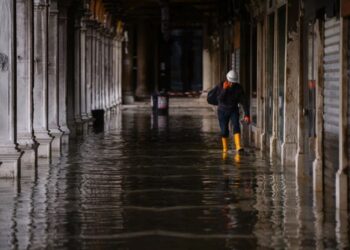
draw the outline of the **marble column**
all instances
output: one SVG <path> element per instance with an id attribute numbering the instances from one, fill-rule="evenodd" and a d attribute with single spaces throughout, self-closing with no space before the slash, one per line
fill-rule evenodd
<path id="1" fill-rule="evenodd" d="M 93 78 L 92 71 L 93 66 L 92 53 L 92 22 L 87 20 L 87 24 L 86 29 L 87 27 L 86 36 L 86 58 L 85 62 L 86 66 L 86 107 L 88 120 L 92 118 L 92 112 L 91 114 L 92 106 L 92 97 L 91 99 L 92 93 L 92 76 Z"/>
<path id="2" fill-rule="evenodd" d="M 203 30 L 203 52 L 202 50 L 203 64 L 202 66 L 203 68 L 202 72 L 203 76 L 202 97 L 206 98 L 208 91 L 212 88 L 214 83 L 211 82 L 211 67 L 210 50 L 208 32 L 207 28 L 208 29 L 207 25 L 204 25 Z"/>
<path id="3" fill-rule="evenodd" d="M 101 57 L 100 58 L 101 62 L 101 66 L 100 71 L 101 69 L 100 82 L 100 92 L 99 97 L 100 95 L 101 109 L 105 109 L 105 92 L 104 88 L 105 84 L 105 70 L 104 72 L 105 64 L 105 37 L 104 30 L 101 30 L 101 48 L 100 53 Z"/>
<path id="4" fill-rule="evenodd" d="M 118 105 L 122 104 L 122 75 L 123 77 L 122 68 L 123 55 L 122 52 L 122 40 L 119 40 L 117 44 L 117 66 L 118 64 L 117 73 L 117 82 L 118 96 L 117 103 Z"/>
<path id="5" fill-rule="evenodd" d="M 59 103 L 58 72 L 58 9 L 58 5 L 57 0 L 51 0 L 49 11 L 49 17 L 48 22 L 49 26 L 48 33 L 48 125 L 50 133 L 54 138 L 51 145 L 52 153 L 59 156 L 61 152 L 61 142 L 62 132 L 59 127 L 58 111 Z"/>
<path id="6" fill-rule="evenodd" d="M 91 106 L 92 110 L 95 110 L 96 108 L 96 64 L 97 66 L 96 59 L 97 61 L 96 52 L 96 33 L 95 24 L 93 23 L 90 25 L 92 26 L 91 29 Z"/>
<path id="7" fill-rule="evenodd" d="M 268 84 L 272 84 L 272 103 L 273 109 L 272 107 L 273 113 L 271 114 L 272 122 L 272 133 L 270 139 L 270 157 L 272 158 L 276 156 L 277 154 L 278 131 L 278 109 L 279 111 L 278 102 L 278 48 L 278 13 L 277 10 L 274 14 L 274 46 L 273 51 L 274 49 L 273 58 L 273 76 L 271 76 L 271 79 L 273 79 L 273 82 Z"/>
<path id="8" fill-rule="evenodd" d="M 86 25 L 86 21 L 85 17 L 83 17 L 81 22 L 80 35 L 80 90 L 81 114 L 82 120 L 84 121 L 88 119 L 87 108 L 87 93 L 86 88 L 87 90 L 86 73 L 86 30 L 87 32 Z"/>
<path id="9" fill-rule="evenodd" d="M 133 38 L 130 34 L 130 32 L 126 32 L 125 34 L 125 38 L 122 50 L 123 55 L 122 58 L 122 72 L 123 72 L 121 84 L 122 92 L 122 102 L 125 104 L 130 104 L 134 103 L 135 100 L 133 90 L 132 82 L 133 64 Z M 132 27 L 129 28 L 132 29 Z"/>
<path id="10" fill-rule="evenodd" d="M 283 165 L 291 165 L 295 162 L 295 158 L 297 147 L 297 127 L 294 125 L 298 117 L 297 103 L 298 101 L 298 94 L 296 86 L 302 84 L 299 79 L 303 76 L 300 75 L 300 70 L 297 66 L 300 62 L 300 29 L 297 24 L 300 20 L 294 17 L 300 13 L 298 13 L 299 9 L 298 5 L 289 5 L 288 10 L 288 19 L 287 32 L 290 36 L 286 45 L 286 72 L 291 72 L 286 75 L 285 91 L 286 95 L 284 99 L 284 130 L 281 159 Z"/>
<path id="11" fill-rule="evenodd" d="M 303 65 L 302 58 L 302 50 L 301 41 L 303 41 L 302 33 L 300 27 L 303 27 L 304 23 L 302 16 L 304 11 L 303 8 L 303 0 L 297 0 L 290 6 L 294 6 L 297 10 L 293 13 L 298 15 L 298 20 L 296 21 L 298 29 L 296 32 L 297 34 L 293 33 L 297 40 L 298 44 L 298 50 L 293 53 L 300 55 L 296 57 L 300 58 L 296 63 L 296 68 L 298 72 L 299 77 L 298 78 L 297 83 L 294 87 L 295 94 L 296 100 L 293 105 L 297 109 L 295 119 L 289 120 L 297 123 L 297 151 L 295 159 L 295 170 L 297 177 L 304 177 L 305 171 L 305 154 L 304 150 L 305 146 L 304 138 L 305 134 L 305 118 L 303 113 L 304 103 L 304 93 L 302 80 Z M 289 95 L 288 91 L 285 93 Z"/>
<path id="12" fill-rule="evenodd" d="M 34 5 L 34 77 L 34 87 L 33 91 L 34 103 L 34 120 L 33 124 L 35 139 L 39 144 L 38 151 L 38 157 L 50 159 L 51 157 L 51 146 L 52 138 L 48 130 L 48 57 L 47 53 L 48 37 L 48 7 L 47 3 L 39 0 L 35 0 Z"/>
<path id="13" fill-rule="evenodd" d="M 323 104 L 324 79 L 323 81 L 324 75 L 323 63 L 324 57 L 324 40 L 322 36 L 323 31 L 323 27 L 322 22 L 318 20 L 314 25 L 315 43 L 317 47 L 316 52 L 315 58 L 317 70 L 316 79 L 316 110 L 315 125 L 316 129 L 315 152 L 315 159 L 313 163 L 313 187 L 314 191 L 318 192 L 317 197 L 323 196 L 323 125 L 324 103 Z"/>
<path id="14" fill-rule="evenodd" d="M 63 7 L 60 10 L 58 23 L 59 21 L 59 54 L 58 58 L 59 64 L 59 74 L 58 78 L 59 92 L 59 106 L 58 110 L 59 114 L 59 124 L 60 130 L 64 133 L 62 137 L 62 144 L 66 144 L 68 143 L 70 131 L 68 127 L 67 118 L 67 83 L 68 85 L 67 76 L 67 58 L 68 60 L 67 53 L 68 53 L 67 46 L 67 42 L 68 38 L 67 34 L 68 30 L 67 15 L 67 9 Z"/>
<path id="15" fill-rule="evenodd" d="M 138 34 L 137 39 L 137 79 L 136 96 L 140 98 L 144 98 L 149 95 L 147 86 L 149 79 L 149 73 L 147 69 L 148 65 L 148 49 L 149 51 L 148 42 L 149 31 L 148 29 L 147 22 L 143 20 L 138 23 L 137 34 Z"/>
<path id="16" fill-rule="evenodd" d="M 97 105 L 97 109 L 102 109 L 101 87 L 102 85 L 102 36 L 101 29 L 102 28 L 98 27 L 97 34 L 97 50 L 96 52 L 97 60 L 96 71 L 97 69 L 96 78 L 96 85 L 97 83 L 96 90 L 96 95 Z"/>
<path id="17" fill-rule="evenodd" d="M 117 104 L 118 93 L 117 92 L 117 40 L 115 36 L 112 41 L 112 73 L 111 71 L 112 77 L 112 107 L 115 107 Z"/>
<path id="18" fill-rule="evenodd" d="M 35 165 L 37 156 L 37 144 L 34 140 L 33 127 L 33 95 L 32 91 L 33 87 L 33 29 L 33 2 L 30 0 L 20 0 L 16 2 L 16 20 L 17 52 L 17 127 L 17 142 L 20 149 L 25 152 L 21 159 L 22 164 Z"/>
<path id="19" fill-rule="evenodd" d="M 74 87 L 75 85 L 74 92 L 74 116 L 76 125 L 78 130 L 82 122 L 81 107 L 81 72 L 80 74 L 81 69 L 80 52 L 81 52 L 80 47 L 81 43 L 80 42 L 81 35 L 80 37 L 80 18 L 76 16 L 75 23 L 75 39 L 74 54 L 75 52 L 74 61 Z"/>
<path id="20" fill-rule="evenodd" d="M 105 68 L 105 90 L 106 110 L 110 109 L 110 55 L 110 36 L 108 32 L 106 37 L 105 44 L 105 63 L 106 61 Z"/>
<path id="21" fill-rule="evenodd" d="M 1 18 L 0 27 L 0 104 L 0 177 L 15 177 L 19 174 L 20 160 L 21 153 L 19 151 L 16 147 L 16 142 L 15 119 L 16 115 L 15 104 L 15 92 L 16 84 L 15 77 L 16 73 L 15 71 L 16 67 L 15 54 L 15 20 L 16 16 L 15 7 L 15 1 L 9 0 L 2 0 L 0 3 L 0 14 Z"/>

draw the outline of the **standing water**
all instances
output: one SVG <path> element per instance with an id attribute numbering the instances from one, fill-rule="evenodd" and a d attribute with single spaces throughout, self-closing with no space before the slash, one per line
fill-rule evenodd
<path id="1" fill-rule="evenodd" d="M 0 249 L 148 249 L 152 250 L 185 249 L 337 249 L 349 248 L 347 229 L 340 226 L 335 211 L 324 212 L 322 202 L 318 202 L 312 192 L 310 178 L 296 181 L 293 166 L 282 168 L 278 162 L 271 161 L 253 149 L 239 156 L 230 151 L 227 155 L 222 155 L 218 127 L 215 115 L 210 111 L 197 111 L 186 110 L 171 113 L 169 117 L 152 115 L 142 111 L 118 111 L 112 114 L 107 113 L 104 132 L 94 133 L 71 141 L 63 156 L 50 164 L 40 163 L 37 168 L 23 166 L 22 177 L 19 181 L 0 180 Z"/>

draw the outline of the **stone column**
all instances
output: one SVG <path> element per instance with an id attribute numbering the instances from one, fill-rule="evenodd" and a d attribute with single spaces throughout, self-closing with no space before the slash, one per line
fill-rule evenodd
<path id="1" fill-rule="evenodd" d="M 15 1 L 9 0 L 2 0 L 0 3 L 0 14 L 1 18 L 0 27 L 0 104 L 0 177 L 15 177 L 19 174 L 20 161 L 19 161 L 21 154 L 16 147 L 16 140 L 15 119 L 16 115 L 15 104 L 15 92 L 16 84 L 15 77 L 16 73 L 15 71 L 16 67 L 15 52 L 15 20 L 16 16 L 15 7 Z"/>
<path id="2" fill-rule="evenodd" d="M 300 44 L 302 40 L 302 35 L 303 35 L 302 31 L 300 27 L 304 27 L 304 22 L 302 17 L 303 13 L 302 0 L 298 0 L 293 3 L 298 10 L 293 13 L 299 13 L 297 22 L 299 29 L 298 33 L 298 37 L 299 48 L 298 52 L 293 52 L 299 54 L 299 61 L 297 61 L 296 67 L 299 72 L 298 83 L 294 87 L 295 94 L 296 98 L 296 102 L 293 104 L 297 110 L 296 113 L 296 118 L 291 121 L 297 121 L 297 151 L 295 159 L 295 163 L 296 175 L 298 177 L 304 177 L 304 158 L 305 154 L 304 149 L 304 139 L 305 133 L 304 131 L 305 127 L 304 120 L 305 120 L 303 112 L 304 102 L 304 98 L 302 78 L 302 73 L 303 65 L 302 61 L 301 61 L 303 57 L 302 52 L 302 47 Z M 290 93 L 286 92 L 287 98 Z"/>
<path id="3" fill-rule="evenodd" d="M 297 86 L 302 84 L 299 79 L 301 79 L 300 70 L 298 66 L 300 62 L 300 28 L 297 24 L 299 21 L 299 5 L 293 3 L 288 5 L 287 12 L 288 19 L 287 22 L 287 34 L 289 34 L 289 39 L 287 40 L 286 53 L 286 72 L 290 72 L 286 76 L 284 106 L 284 134 L 282 148 L 281 160 L 283 165 L 289 165 L 294 164 L 297 147 L 297 128 L 294 123 L 297 119 L 298 112 L 297 105 L 298 99 Z"/>
<path id="4" fill-rule="evenodd" d="M 272 97 L 273 114 L 271 115 L 272 119 L 272 134 L 270 138 L 270 157 L 272 158 L 276 156 L 277 152 L 278 130 L 278 109 L 279 111 L 278 102 L 278 49 L 278 45 L 277 47 L 278 41 L 278 12 L 276 11 L 274 15 L 275 15 L 274 20 L 274 46 L 273 51 L 274 49 L 273 68 L 273 74 L 272 78 L 273 80 L 272 95 L 273 99 Z"/>
<path id="5" fill-rule="evenodd" d="M 105 110 L 106 110 L 105 99 L 105 61 L 105 39 L 106 41 L 104 30 L 105 29 L 101 30 L 101 68 L 101 81 L 100 90 L 101 108 Z"/>
<path id="6" fill-rule="evenodd" d="M 67 53 L 68 53 L 67 46 L 67 42 L 68 38 L 67 34 L 68 30 L 67 17 L 67 8 L 61 7 L 59 14 L 59 37 L 58 35 L 59 41 L 59 53 L 58 57 L 59 65 L 59 74 L 58 78 L 59 90 L 59 105 L 58 109 L 59 115 L 59 124 L 60 130 L 64 133 L 62 137 L 62 144 L 67 144 L 68 143 L 70 131 L 67 124 L 67 83 L 68 85 L 67 76 L 67 58 L 68 60 Z"/>
<path id="7" fill-rule="evenodd" d="M 324 75 L 323 66 L 324 53 L 323 34 L 323 26 L 321 21 L 317 21 L 314 25 L 315 43 L 317 47 L 317 54 L 315 55 L 316 59 L 315 60 L 317 65 L 316 86 L 316 135 L 317 135 L 315 143 L 316 146 L 315 151 L 315 159 L 313 163 L 313 190 L 320 193 L 316 197 L 323 196 L 323 117 L 324 111 L 323 94 L 324 84 L 323 79 Z"/>
<path id="8" fill-rule="evenodd" d="M 97 109 L 102 109 L 101 89 L 102 79 L 102 71 L 101 73 L 102 65 L 102 49 L 101 51 L 102 45 L 102 37 L 101 30 L 98 26 L 97 35 L 97 45 L 96 50 L 97 48 L 96 55 L 96 59 L 97 63 L 96 68 L 96 101 Z"/>
<path id="9" fill-rule="evenodd" d="M 74 50 L 75 54 L 74 59 L 74 86 L 75 84 L 74 93 L 74 100 L 75 122 L 78 127 L 77 128 L 81 125 L 82 121 L 81 108 L 81 75 L 80 71 L 81 71 L 80 67 L 81 63 L 80 58 L 80 51 L 81 53 L 80 46 L 81 45 L 80 40 L 81 36 L 80 35 L 80 18 L 76 16 L 75 23 L 75 46 Z"/>
<path id="10" fill-rule="evenodd" d="M 52 138 L 49 133 L 48 128 L 48 57 L 47 53 L 48 39 L 48 8 L 47 3 L 39 0 L 35 0 L 34 5 L 34 77 L 34 86 L 33 90 L 34 104 L 34 120 L 33 127 L 36 141 L 39 143 L 38 152 L 38 157 L 47 158 L 51 159 L 51 146 Z"/>
<path id="11" fill-rule="evenodd" d="M 96 59 L 97 61 L 96 52 L 96 31 L 94 23 L 91 23 L 91 30 L 92 34 L 91 39 L 92 40 L 91 47 L 91 106 L 92 110 L 95 110 L 96 108 L 96 64 L 97 66 Z"/>
<path id="12" fill-rule="evenodd" d="M 85 59 L 86 65 L 86 107 L 88 119 L 92 119 L 91 109 L 92 111 L 92 98 L 91 100 L 92 92 L 92 77 L 93 77 L 92 73 L 93 59 L 92 42 L 93 38 L 92 37 L 92 22 L 88 20 L 87 24 L 86 43 L 86 61 Z"/>
<path id="13" fill-rule="evenodd" d="M 263 69 L 263 49 L 264 47 L 263 26 L 262 22 L 258 22 L 257 25 L 257 120 L 256 129 L 255 146 L 258 148 L 262 149 L 262 139 L 264 122 L 263 121 L 264 114 L 263 95 L 263 76 L 264 78 Z"/>
<path id="14" fill-rule="evenodd" d="M 124 45 L 122 49 L 124 49 L 122 51 L 123 55 L 121 59 L 122 61 L 122 72 L 123 72 L 121 84 L 122 92 L 122 102 L 125 104 L 129 104 L 134 103 L 135 100 L 133 92 L 132 80 L 133 62 L 133 38 L 130 33 L 131 32 L 126 32 L 125 35 Z M 132 29 L 132 27 L 129 28 Z"/>
<path id="15" fill-rule="evenodd" d="M 86 30 L 87 32 L 86 25 L 86 20 L 84 16 L 81 21 L 80 36 L 80 89 L 81 115 L 83 121 L 87 120 L 88 119 L 87 108 L 87 97 L 86 95 L 87 93 L 86 88 L 87 90 L 86 71 Z"/>
<path id="16" fill-rule="evenodd" d="M 16 24 L 17 28 L 16 32 L 17 40 L 17 112 L 17 142 L 20 149 L 25 152 L 21 159 L 22 164 L 35 165 L 37 154 L 37 145 L 34 140 L 33 129 L 33 95 L 32 91 L 33 87 L 33 30 L 33 4 L 32 0 L 23 0 L 17 1 L 16 10 Z"/>
<path id="17" fill-rule="evenodd" d="M 110 107 L 110 55 L 110 36 L 108 32 L 106 37 L 105 44 L 105 84 L 105 105 L 106 103 L 105 107 L 107 111 Z"/>
<path id="18" fill-rule="evenodd" d="M 117 103 L 118 105 L 122 103 L 122 78 L 123 74 L 122 69 L 122 64 L 123 58 L 122 53 L 122 41 L 118 41 L 117 46 L 117 63 L 118 67 L 117 72 L 117 83 L 118 95 Z"/>
<path id="19" fill-rule="evenodd" d="M 59 156 L 61 152 L 61 142 L 62 132 L 59 127 L 58 111 L 59 105 L 58 73 L 58 9 L 58 5 L 56 0 L 52 0 L 50 4 L 49 11 L 49 17 L 48 22 L 49 26 L 48 31 L 48 125 L 50 133 L 54 138 L 51 145 L 51 148 L 54 154 Z"/>
<path id="20" fill-rule="evenodd" d="M 118 75 L 117 68 L 117 46 L 117 41 L 116 37 L 113 37 L 112 42 L 112 66 L 111 70 L 112 80 L 112 103 L 113 109 L 117 104 L 118 95 L 117 88 L 117 73 Z"/>
<path id="21" fill-rule="evenodd" d="M 204 24 L 203 29 L 203 49 L 202 53 L 203 59 L 203 73 L 202 71 L 203 77 L 203 82 L 202 91 L 203 89 L 202 96 L 204 98 L 206 98 L 208 92 L 212 87 L 213 84 L 216 84 L 211 82 L 211 67 L 210 50 L 207 24 Z"/>
<path id="22" fill-rule="evenodd" d="M 149 79 L 149 72 L 147 71 L 148 61 L 148 49 L 149 51 L 148 42 L 149 31 L 148 29 L 147 22 L 143 20 L 142 20 L 138 22 L 137 33 L 137 79 L 136 96 L 140 98 L 144 98 L 149 95 L 148 91 L 147 86 Z"/>
<path id="23" fill-rule="evenodd" d="M 348 75 L 348 52 L 349 22 L 347 18 L 341 17 L 340 22 L 341 27 L 340 30 L 341 41 L 340 42 L 340 71 L 341 81 L 339 91 L 340 100 L 339 105 L 340 105 L 339 120 L 339 168 L 336 174 L 336 208 L 337 208 L 343 211 L 348 211 L 348 177 L 349 157 L 347 149 L 348 140 L 347 136 L 348 122 L 348 101 L 349 103 L 348 94 L 348 80 L 349 82 Z"/>

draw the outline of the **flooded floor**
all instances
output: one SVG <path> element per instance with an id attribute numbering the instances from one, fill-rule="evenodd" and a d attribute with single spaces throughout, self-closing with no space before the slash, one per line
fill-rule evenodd
<path id="1" fill-rule="evenodd" d="M 92 133 L 70 142 L 69 147 L 65 149 L 62 157 L 51 164 L 40 163 L 37 169 L 23 166 L 22 177 L 19 182 L 0 180 L 0 249 L 148 249 L 153 250 L 184 249 L 343 249 L 348 247 L 347 219 L 342 220 L 342 215 L 336 214 L 334 209 L 324 210 L 323 201 L 317 201 L 312 192 L 310 177 L 296 182 L 292 167 L 283 169 L 278 162 L 273 162 L 253 149 L 239 156 L 230 151 L 227 156 L 222 154 L 216 118 L 211 111 L 184 111 L 171 113 L 170 117 L 154 117 L 147 111 L 119 111 L 107 117 L 104 133 Z"/>

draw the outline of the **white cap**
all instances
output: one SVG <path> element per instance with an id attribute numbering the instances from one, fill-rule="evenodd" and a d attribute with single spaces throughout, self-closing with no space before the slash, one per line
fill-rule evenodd
<path id="1" fill-rule="evenodd" d="M 234 70 L 230 70 L 227 74 L 226 77 L 229 82 L 234 83 L 239 83 L 238 75 L 237 74 Z"/>

